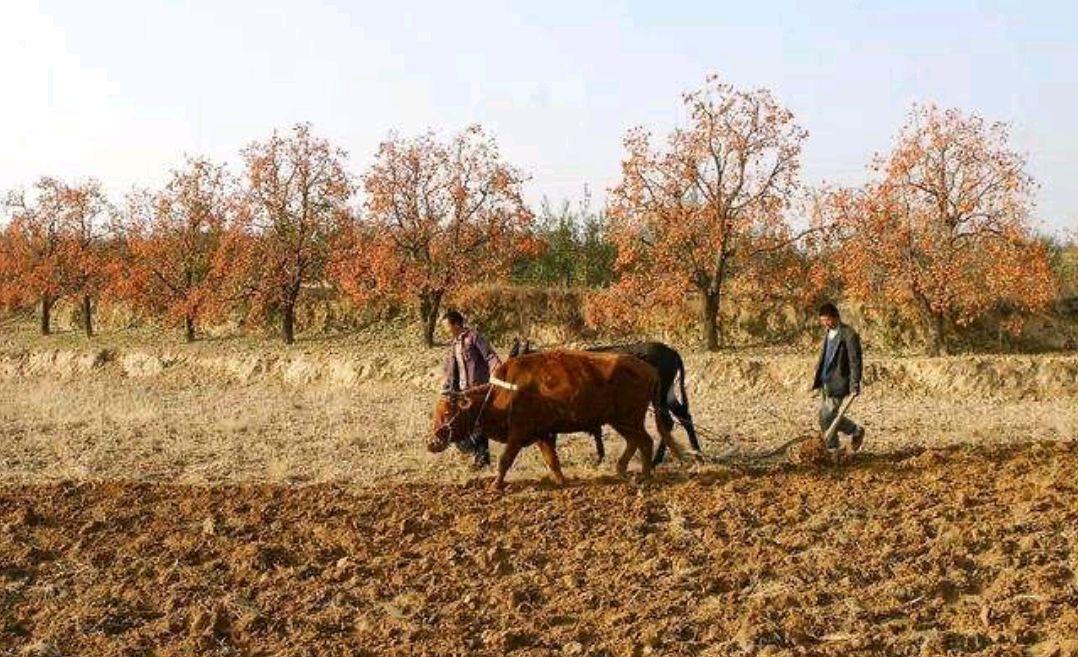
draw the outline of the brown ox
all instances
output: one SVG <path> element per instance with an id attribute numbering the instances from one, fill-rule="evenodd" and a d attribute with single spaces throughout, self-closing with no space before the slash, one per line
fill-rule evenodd
<path id="1" fill-rule="evenodd" d="M 627 447 L 617 463 L 617 471 L 624 476 L 630 461 L 637 451 L 641 452 L 643 476 L 651 472 L 654 444 L 645 427 L 646 412 L 660 392 L 658 374 L 652 366 L 631 355 L 574 351 L 553 351 L 526 355 L 504 362 L 493 374 L 494 378 L 510 383 L 516 390 L 488 383 L 458 394 L 439 398 L 434 415 L 434 434 L 426 445 L 431 452 L 442 452 L 450 443 L 466 439 L 478 426 L 487 438 L 507 444 L 499 459 L 495 488 L 503 487 L 506 474 L 521 448 L 536 443 L 556 482 L 564 483 L 553 437 L 559 433 L 587 432 L 607 424 L 624 437 Z M 682 453 L 671 437 L 669 428 L 657 421 L 657 427 L 665 444 L 680 458 Z"/>

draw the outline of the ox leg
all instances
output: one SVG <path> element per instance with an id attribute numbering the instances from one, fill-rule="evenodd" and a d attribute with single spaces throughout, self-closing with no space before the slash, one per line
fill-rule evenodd
<path id="1" fill-rule="evenodd" d="M 566 480 L 561 470 L 559 457 L 556 451 L 556 445 L 552 436 L 542 440 L 537 443 L 543 458 L 546 464 L 552 473 L 555 481 L 558 485 L 564 485 Z"/>
<path id="2" fill-rule="evenodd" d="M 653 465 L 659 465 L 664 461 L 666 452 L 668 447 L 668 442 L 665 438 L 664 433 L 664 429 L 667 435 L 672 435 L 674 423 L 669 411 L 664 409 L 656 408 L 655 417 L 656 426 L 660 433 L 660 439 L 653 461 Z"/>
<path id="3" fill-rule="evenodd" d="M 671 402 L 669 408 L 672 414 L 676 416 L 686 431 L 690 444 L 695 452 L 700 453 L 702 450 L 695 429 L 692 418 L 686 405 L 679 402 Z"/>
<path id="4" fill-rule="evenodd" d="M 507 472 L 515 460 L 523 444 L 522 438 L 511 433 L 507 439 L 506 447 L 502 452 L 499 458 L 498 465 L 498 473 L 492 485 L 493 489 L 502 490 L 505 486 L 505 477 Z"/>
<path id="5" fill-rule="evenodd" d="M 616 469 L 619 476 L 623 477 L 627 477 L 628 466 L 632 459 L 638 449 L 638 446 L 635 441 L 626 437 L 626 447 L 622 454 L 619 458 L 616 465 Z"/>
<path id="6" fill-rule="evenodd" d="M 656 466 L 660 464 L 664 461 L 667 448 L 666 442 L 660 439 L 660 440 L 656 449 L 652 463 Z"/>
<path id="7" fill-rule="evenodd" d="M 657 408 L 655 415 L 656 427 L 660 435 L 660 446 L 653 463 L 658 464 L 662 459 L 666 448 L 669 448 L 680 461 L 686 459 L 681 449 L 677 444 L 672 436 L 673 420 L 669 412 L 664 408 L 661 409 Z"/>
<path id="8" fill-rule="evenodd" d="M 592 434 L 595 444 L 597 455 L 597 464 L 601 464 L 605 456 L 605 447 L 602 435 L 602 427 L 593 429 Z"/>
<path id="9" fill-rule="evenodd" d="M 626 440 L 626 449 L 617 462 L 619 476 L 626 476 L 629 463 L 638 450 L 641 454 L 642 464 L 642 473 L 645 477 L 649 475 L 652 469 L 653 447 L 652 439 L 647 433 L 645 429 L 641 427 L 614 427 Z"/>
<path id="10" fill-rule="evenodd" d="M 653 454 L 654 446 L 652 438 L 642 426 L 639 431 L 638 446 L 641 457 L 641 473 L 644 478 L 650 477 L 653 467 Z"/>

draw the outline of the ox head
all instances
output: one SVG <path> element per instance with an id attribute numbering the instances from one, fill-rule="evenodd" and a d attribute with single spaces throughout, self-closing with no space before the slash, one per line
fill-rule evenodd
<path id="1" fill-rule="evenodd" d="M 434 453 L 443 452 L 451 443 L 463 441 L 467 439 L 473 425 L 475 412 L 478 408 L 478 403 L 463 393 L 448 393 L 442 395 L 437 402 L 433 417 L 433 434 L 427 438 L 427 450 Z"/>

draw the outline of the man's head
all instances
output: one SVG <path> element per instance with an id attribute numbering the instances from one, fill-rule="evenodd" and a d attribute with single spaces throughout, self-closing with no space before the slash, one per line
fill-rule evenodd
<path id="1" fill-rule="evenodd" d="M 826 329 L 830 330 L 838 326 L 840 322 L 840 315 L 836 306 L 832 303 L 828 302 L 821 305 L 818 312 L 820 324 Z"/>
<path id="2" fill-rule="evenodd" d="M 443 322 L 446 329 L 454 339 L 464 331 L 464 319 L 462 314 L 456 310 L 448 310 L 443 316 Z"/>

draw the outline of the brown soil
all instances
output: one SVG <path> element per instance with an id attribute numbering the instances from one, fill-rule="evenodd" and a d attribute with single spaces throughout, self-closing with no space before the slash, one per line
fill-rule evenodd
<path id="1" fill-rule="evenodd" d="M 519 479 L 500 497 L 479 484 L 402 483 L 375 488 L 235 484 L 207 486 L 141 482 L 7 484 L 0 492 L 0 655 L 689 655 L 776 654 L 812 655 L 1074 655 L 1078 633 L 1078 447 L 1071 442 L 856 457 L 845 466 L 780 466 L 767 469 L 702 468 L 692 472 L 668 471 L 644 486 L 593 475 L 561 490 Z"/>

